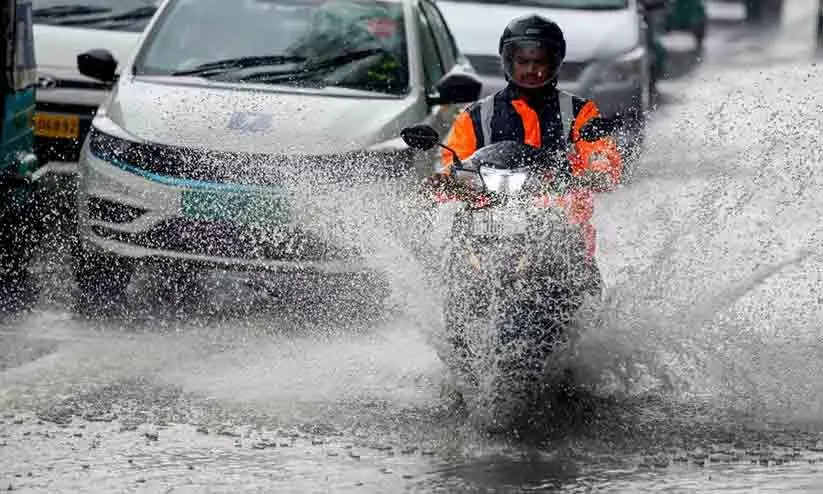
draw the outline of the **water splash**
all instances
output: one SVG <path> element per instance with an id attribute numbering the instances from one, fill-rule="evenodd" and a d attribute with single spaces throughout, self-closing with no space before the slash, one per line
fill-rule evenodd
<path id="1" fill-rule="evenodd" d="M 601 233 L 600 262 L 610 286 L 600 324 L 589 328 L 581 345 L 579 365 L 592 386 L 604 392 L 635 396 L 649 393 L 674 400 L 706 402 L 717 408 L 734 409 L 763 416 L 819 416 L 823 402 L 823 344 L 820 333 L 823 308 L 819 294 L 823 288 L 819 217 L 823 211 L 820 137 L 823 125 L 818 116 L 823 100 L 816 88 L 822 81 L 819 71 L 809 66 L 786 66 L 735 73 L 735 77 L 701 81 L 682 88 L 689 103 L 670 114 L 663 108 L 648 142 L 647 156 L 627 188 L 600 199 L 597 222 Z"/>

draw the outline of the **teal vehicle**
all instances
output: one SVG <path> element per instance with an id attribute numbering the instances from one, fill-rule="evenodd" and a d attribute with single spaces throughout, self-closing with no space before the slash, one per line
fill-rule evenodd
<path id="1" fill-rule="evenodd" d="M 28 292 L 27 266 L 33 240 L 36 223 L 32 214 L 38 163 L 33 151 L 34 140 L 33 123 L 37 78 L 33 39 L 31 0 L 4 0 L 0 6 L 0 28 L 4 42 L 0 55 L 0 65 L 3 69 L 0 84 L 2 111 L 2 127 L 0 131 L 0 185 L 2 192 L 0 203 L 0 300 L 5 308 L 10 300 L 18 300 Z"/>

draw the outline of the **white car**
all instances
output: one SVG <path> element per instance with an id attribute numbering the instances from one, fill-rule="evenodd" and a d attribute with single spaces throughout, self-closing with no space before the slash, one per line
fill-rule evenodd
<path id="1" fill-rule="evenodd" d="M 109 100 L 101 106 L 84 145 L 79 165 L 78 220 L 81 248 L 74 265 L 83 307 L 123 297 L 133 270 L 141 260 L 270 270 L 275 272 L 358 273 L 364 270 L 362 259 L 294 220 L 302 214 L 284 193 L 289 171 L 304 172 L 306 182 L 342 177 L 348 164 L 370 164 L 367 174 L 380 174 L 397 165 L 419 172 L 414 157 L 399 137 L 402 128 L 425 122 L 445 133 L 463 104 L 476 100 L 482 87 L 466 58 L 459 51 L 432 0 L 169 0 L 161 6 L 132 56 L 125 61 Z M 115 61 L 103 50 L 80 58 L 80 72 L 108 83 L 114 80 Z"/>
<path id="2" fill-rule="evenodd" d="M 559 87 L 578 96 L 594 99 L 605 116 L 623 115 L 627 122 L 628 138 L 627 145 L 632 152 L 641 143 L 646 113 L 650 110 L 654 88 L 654 53 L 641 10 L 644 6 L 637 3 L 641 0 L 440 0 L 438 3 L 454 33 L 458 44 L 481 76 L 484 87 L 484 95 L 492 93 L 506 86 L 498 50 L 499 39 L 507 23 L 517 16 L 536 13 L 554 21 L 562 28 L 567 42 L 567 56 L 559 75 Z M 661 2 L 647 2 L 657 8 Z"/>
<path id="3" fill-rule="evenodd" d="M 33 13 L 35 50 L 38 63 L 39 86 L 37 92 L 35 123 L 35 151 L 42 162 L 76 162 L 83 142 L 97 108 L 106 97 L 111 87 L 109 83 L 84 76 L 77 69 L 77 56 L 93 48 L 106 48 L 118 61 L 127 58 L 136 45 L 140 34 L 155 12 L 157 0 L 33 0 Z"/>

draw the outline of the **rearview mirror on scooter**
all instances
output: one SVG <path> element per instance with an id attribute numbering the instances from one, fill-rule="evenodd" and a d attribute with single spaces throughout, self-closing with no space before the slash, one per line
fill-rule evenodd
<path id="1" fill-rule="evenodd" d="M 429 150 L 435 147 L 439 142 L 439 136 L 435 130 L 430 126 L 426 125 L 418 125 L 405 128 L 401 131 L 401 136 L 404 142 L 409 146 L 415 149 L 425 150 Z"/>
<path id="2" fill-rule="evenodd" d="M 436 146 L 439 146 L 447 150 L 452 154 L 454 167 L 459 167 L 461 163 L 457 153 L 451 148 L 440 143 L 440 137 L 437 132 L 430 126 L 425 124 L 421 124 L 402 129 L 401 133 L 401 137 L 406 144 L 412 148 L 426 151 L 430 150 Z"/>
<path id="3" fill-rule="evenodd" d="M 589 120 L 579 131 L 580 139 L 587 141 L 596 141 L 602 138 L 610 136 L 621 126 L 622 120 L 620 117 L 607 118 L 603 117 L 596 117 Z"/>

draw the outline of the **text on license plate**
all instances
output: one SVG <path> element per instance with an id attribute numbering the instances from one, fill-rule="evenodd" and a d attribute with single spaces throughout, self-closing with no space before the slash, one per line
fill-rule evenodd
<path id="1" fill-rule="evenodd" d="M 80 120 L 77 115 L 59 114 L 53 114 L 36 112 L 33 118 L 34 134 L 37 136 L 62 139 L 78 139 L 80 136 Z"/>
<path id="2" fill-rule="evenodd" d="M 250 192 L 188 190 L 183 192 L 181 207 L 184 216 L 195 220 L 206 221 L 222 220 L 247 225 L 270 225 L 284 220 L 286 209 L 283 200 L 274 193 Z"/>
<path id="3" fill-rule="evenodd" d="M 472 233 L 475 235 L 480 235 L 501 236 L 522 234 L 526 232 L 528 225 L 528 221 L 524 211 L 518 211 L 485 209 L 472 212 Z"/>

